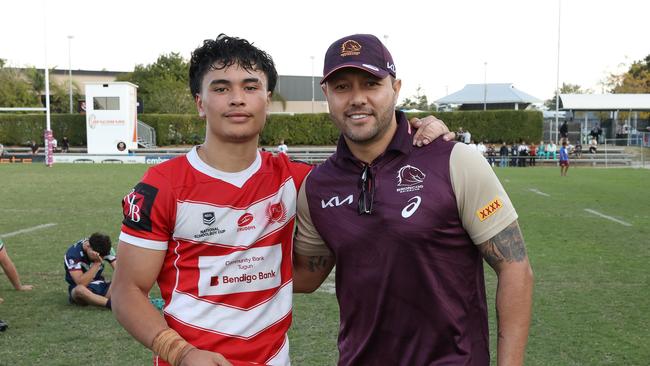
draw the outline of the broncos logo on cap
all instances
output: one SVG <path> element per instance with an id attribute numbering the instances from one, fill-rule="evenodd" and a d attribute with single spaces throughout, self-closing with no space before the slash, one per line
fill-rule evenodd
<path id="1" fill-rule="evenodd" d="M 341 46 L 341 51 L 340 55 L 342 56 L 346 56 L 359 55 L 362 48 L 362 46 L 357 42 L 353 40 L 346 40 Z"/>
<path id="2" fill-rule="evenodd" d="M 426 176 L 421 170 L 415 167 L 407 165 L 399 169 L 397 176 L 397 181 L 398 179 L 397 185 L 398 187 L 411 186 L 418 184 L 421 184 Z"/>

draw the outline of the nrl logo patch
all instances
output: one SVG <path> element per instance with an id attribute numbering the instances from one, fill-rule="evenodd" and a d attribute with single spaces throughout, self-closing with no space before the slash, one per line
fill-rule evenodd
<path id="1" fill-rule="evenodd" d="M 485 220 L 492 215 L 502 207 L 502 203 L 498 197 L 492 200 L 492 201 L 482 208 L 476 211 L 477 216 L 481 222 Z"/>
<path id="2" fill-rule="evenodd" d="M 204 224 L 209 226 L 215 223 L 216 221 L 215 213 L 213 212 L 204 212 L 202 216 L 203 216 L 203 222 Z"/>
<path id="3" fill-rule="evenodd" d="M 423 183 L 426 176 L 419 168 L 409 165 L 405 165 L 398 170 L 397 177 L 397 192 L 402 193 L 418 191 L 425 187 L 424 186 Z"/>

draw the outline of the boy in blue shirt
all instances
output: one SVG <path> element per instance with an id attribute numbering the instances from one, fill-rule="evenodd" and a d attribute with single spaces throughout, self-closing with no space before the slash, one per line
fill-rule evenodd
<path id="1" fill-rule="evenodd" d="M 568 142 L 564 141 L 562 142 L 562 146 L 560 149 L 560 158 L 559 163 L 561 170 L 561 176 L 566 176 L 569 166 L 569 160 L 567 148 L 567 143 Z"/>

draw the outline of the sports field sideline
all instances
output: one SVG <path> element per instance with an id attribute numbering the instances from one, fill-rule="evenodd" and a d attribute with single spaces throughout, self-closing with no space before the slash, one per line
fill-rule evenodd
<path id="1" fill-rule="evenodd" d="M 600 169 L 571 167 L 568 177 L 560 178 L 558 168 L 496 169 L 497 173 L 515 205 L 528 248 L 536 282 L 533 318 L 526 365 L 650 365 L 650 169 Z M 0 165 L 0 233 L 24 283 L 36 285 L 32 292 L 15 292 L 5 276 L 0 276 L 0 296 L 6 300 L 0 307 L 0 318 L 9 323 L 9 329 L 0 335 L 0 365 L 150 365 L 151 353 L 131 338 L 106 310 L 68 306 L 62 258 L 69 245 L 95 231 L 108 233 L 116 244 L 121 222 L 121 199 L 139 179 L 147 165 L 56 165 L 49 169 L 39 164 L 19 165 Z M 335 365 L 337 360 L 336 343 L 338 312 L 331 279 L 314 294 L 296 296 L 294 303 L 294 324 L 290 333 L 293 365 Z M 494 301 L 495 277 L 486 265 L 493 356 L 495 349 Z"/>

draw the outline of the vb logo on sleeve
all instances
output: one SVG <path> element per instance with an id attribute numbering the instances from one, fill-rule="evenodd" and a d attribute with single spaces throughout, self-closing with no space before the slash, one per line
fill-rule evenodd
<path id="1" fill-rule="evenodd" d="M 124 197 L 122 204 L 124 217 L 123 224 L 135 230 L 145 231 L 152 232 L 151 218 L 150 218 L 153 205 L 159 189 L 145 183 L 138 183 L 131 192 Z"/>

